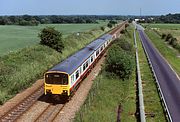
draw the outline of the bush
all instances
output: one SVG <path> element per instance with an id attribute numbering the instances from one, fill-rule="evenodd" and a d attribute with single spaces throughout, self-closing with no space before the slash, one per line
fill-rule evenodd
<path id="1" fill-rule="evenodd" d="M 113 45 L 109 50 L 108 52 L 106 61 L 105 66 L 105 70 L 110 73 L 113 74 L 115 74 L 124 80 L 124 79 L 129 78 L 133 70 L 134 66 L 134 61 L 133 56 L 128 53 L 120 48 L 118 45 Z"/>
<path id="2" fill-rule="evenodd" d="M 124 39 L 117 38 L 116 40 L 115 38 L 116 44 L 116 45 L 123 49 L 125 51 L 129 52 L 133 52 L 133 45 L 128 41 Z"/>
<path id="3" fill-rule="evenodd" d="M 166 34 L 163 33 L 161 36 L 162 39 L 165 39 L 166 38 Z"/>
<path id="4" fill-rule="evenodd" d="M 172 37 L 172 35 L 171 34 L 167 34 L 165 41 L 168 41 L 169 42 Z"/>
<path id="5" fill-rule="evenodd" d="M 102 26 L 101 29 L 103 31 L 105 31 L 105 27 Z"/>
<path id="6" fill-rule="evenodd" d="M 173 46 L 174 48 L 177 44 L 177 39 L 175 38 L 171 38 L 169 42 L 169 44 Z"/>
<path id="7" fill-rule="evenodd" d="M 109 24 L 108 22 L 107 27 L 112 28 L 113 25 L 110 23 Z"/>
<path id="8" fill-rule="evenodd" d="M 40 40 L 41 38 L 40 44 L 48 46 L 56 50 L 57 51 L 62 53 L 62 49 L 64 49 L 64 45 L 62 41 L 62 34 L 56 30 L 55 31 L 54 27 L 47 27 L 43 29 L 39 34 Z"/>

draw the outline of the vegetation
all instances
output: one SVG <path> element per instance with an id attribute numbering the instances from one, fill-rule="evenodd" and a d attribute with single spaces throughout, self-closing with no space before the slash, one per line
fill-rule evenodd
<path id="1" fill-rule="evenodd" d="M 46 46 L 41 45 L 37 45 L 25 48 L 16 52 L 11 53 L 7 55 L 0 57 L 0 104 L 2 104 L 17 93 L 28 87 L 32 84 L 38 79 L 43 77 L 44 72 L 51 68 L 52 67 L 56 64 L 63 60 L 68 56 L 72 54 L 78 50 L 82 48 L 94 39 L 101 35 L 103 33 L 104 33 L 100 28 L 93 30 L 92 30 L 88 32 L 82 32 L 78 37 L 75 32 L 75 34 L 70 35 L 63 40 L 64 42 L 64 47 L 65 47 L 62 53 L 62 54 Z"/>
<path id="2" fill-rule="evenodd" d="M 163 109 L 161 103 L 160 97 L 159 97 L 157 89 L 155 80 L 152 73 L 147 60 L 139 38 L 138 33 L 136 33 L 138 49 L 139 61 L 140 69 L 141 73 L 141 77 L 143 85 L 143 91 L 144 103 L 146 116 L 146 120 L 150 122 L 155 122 L 159 121 L 161 122 L 165 122 L 166 120 Z"/>
<path id="3" fill-rule="evenodd" d="M 62 49 L 64 49 L 64 45 L 62 41 L 62 33 L 59 32 L 52 27 L 47 27 L 43 29 L 39 34 L 40 40 L 41 38 L 40 44 L 48 46 L 56 50 L 57 51 L 62 53 Z"/>
<path id="4" fill-rule="evenodd" d="M 134 67 L 134 58 L 132 56 L 132 48 L 133 46 L 127 41 L 122 41 L 122 43 L 120 39 L 117 39 L 115 45 L 112 46 L 109 50 L 107 56 L 105 69 L 112 75 L 114 75 L 114 74 L 118 76 L 123 79 L 128 78 L 130 77 Z"/>
<path id="5" fill-rule="evenodd" d="M 146 25 L 147 29 L 151 29 L 158 34 L 161 38 L 162 39 L 168 44 L 178 51 L 180 52 L 180 34 L 179 36 L 180 30 L 180 24 L 144 24 L 145 27 Z"/>
<path id="6" fill-rule="evenodd" d="M 117 21 L 112 20 L 108 22 L 110 23 L 107 24 L 107 27 L 111 28 L 117 24 Z"/>
<path id="7" fill-rule="evenodd" d="M 125 121 L 132 122 L 137 121 L 135 116 L 136 110 L 136 93 L 135 82 L 136 78 L 135 73 L 135 69 L 132 69 L 132 73 L 129 79 L 122 80 L 117 77 L 108 77 L 112 75 L 111 74 L 105 70 L 106 65 L 105 64 L 102 70 L 102 72 L 96 79 L 93 83 L 93 86 L 84 104 L 76 115 L 75 122 L 83 121 L 86 122 L 102 121 L 106 122 L 113 121 L 117 121 L 117 116 L 118 106 L 121 105 L 120 112 L 121 110 L 120 115 L 121 121 Z M 133 44 L 133 38 L 128 36 L 128 33 L 120 37 L 126 40 L 129 40 L 130 43 Z M 87 106 L 89 102 L 89 99 L 92 99 L 92 95 L 91 92 L 93 93 L 94 97 L 92 101 L 88 107 Z M 133 31 L 131 27 L 130 28 L 129 26 L 128 31 L 131 35 Z M 133 61 L 135 62 L 134 54 L 132 54 Z M 120 42 L 116 41 L 114 44 L 115 45 Z M 110 51 L 114 49 L 112 45 Z M 107 61 L 108 59 L 109 56 L 107 56 Z"/>
<path id="8" fill-rule="evenodd" d="M 99 75 L 96 79 L 93 84 L 92 90 L 96 91 L 95 95 L 92 102 L 91 101 L 91 105 L 85 108 L 82 106 L 80 111 L 76 115 L 75 122 L 79 122 L 83 120 L 83 122 L 101 122 L 99 121 L 106 122 L 113 122 L 117 121 L 117 116 L 118 106 L 121 105 L 121 110 L 120 117 L 122 122 L 135 122 L 136 120 L 135 114 L 136 112 L 136 103 L 135 84 L 135 71 L 133 71 L 133 75 L 127 80 L 127 79 L 124 81 L 117 78 L 111 78 L 107 77 L 107 72 L 103 71 L 102 70 L 102 74 Z M 89 104 L 87 99 L 85 103 Z M 98 85 L 98 87 L 95 86 L 96 82 Z"/>
<path id="9" fill-rule="evenodd" d="M 128 18 L 129 17 L 123 16 L 104 16 L 86 15 L 75 15 L 71 16 L 59 15 L 41 15 L 35 16 L 27 15 L 23 15 L 21 16 L 0 16 L 0 25 L 20 25 L 27 26 L 25 25 L 34 26 L 40 24 L 60 24 L 65 23 L 63 24 L 72 23 L 96 23 L 100 22 L 97 20 L 124 20 Z"/>
<path id="10" fill-rule="evenodd" d="M 38 36 L 37 36 L 40 31 L 41 30 L 46 27 L 48 26 L 53 27 L 55 27 L 55 29 L 61 32 L 63 36 L 62 38 L 64 39 L 65 38 L 69 35 L 73 34 L 78 33 L 81 35 L 82 32 L 87 32 L 90 30 L 97 29 L 103 26 L 107 25 L 107 22 L 99 21 L 99 24 L 43 24 L 36 26 L 25 26 L 10 25 L 6 25 L 0 26 L 0 44 L 0 56 L 7 54 L 13 51 L 13 52 L 29 46 L 36 45 L 38 44 L 40 40 L 39 40 Z M 108 28 L 105 28 L 106 30 L 107 32 Z"/>

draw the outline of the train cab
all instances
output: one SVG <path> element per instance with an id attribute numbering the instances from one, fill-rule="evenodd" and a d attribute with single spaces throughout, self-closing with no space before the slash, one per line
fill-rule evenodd
<path id="1" fill-rule="evenodd" d="M 56 94 L 61 95 L 68 96 L 70 95 L 69 86 L 70 88 L 69 81 L 69 76 L 68 74 L 64 72 L 60 72 L 56 71 L 57 72 L 52 71 L 48 71 L 50 72 L 45 73 L 44 77 L 45 87 L 45 94 Z"/>

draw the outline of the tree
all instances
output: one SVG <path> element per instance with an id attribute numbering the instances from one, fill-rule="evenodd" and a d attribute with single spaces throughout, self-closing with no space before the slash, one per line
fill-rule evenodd
<path id="1" fill-rule="evenodd" d="M 61 53 L 62 53 L 63 48 L 64 50 L 64 45 L 62 39 L 62 33 L 61 33 L 54 29 L 54 27 L 47 27 L 42 30 L 41 31 L 39 34 L 40 40 L 41 38 L 40 44 L 48 46 L 52 48 Z"/>
<path id="2" fill-rule="evenodd" d="M 110 23 L 109 24 L 108 22 L 107 27 L 112 28 L 113 25 Z"/>
<path id="3" fill-rule="evenodd" d="M 103 26 L 101 26 L 101 30 L 104 31 L 105 29 L 105 27 Z"/>

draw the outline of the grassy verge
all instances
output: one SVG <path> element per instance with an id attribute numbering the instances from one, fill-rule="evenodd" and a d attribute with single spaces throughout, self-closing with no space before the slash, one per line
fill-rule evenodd
<path id="1" fill-rule="evenodd" d="M 146 117 L 147 122 L 155 122 L 159 121 L 164 122 L 166 121 L 161 104 L 157 89 L 156 84 L 154 79 L 150 68 L 147 60 L 143 49 L 142 46 L 141 42 L 140 42 L 138 33 L 136 33 L 138 49 L 139 59 L 140 68 L 142 81 L 143 83 L 143 94 L 144 98 L 145 112 L 147 114 Z"/>
<path id="2" fill-rule="evenodd" d="M 153 43 L 154 45 L 159 51 L 166 59 L 171 65 L 175 70 L 180 77 L 180 58 L 177 57 L 178 54 L 176 53 L 178 52 L 173 49 L 169 48 L 167 44 L 165 43 L 164 42 L 159 35 L 158 35 L 152 30 L 146 30 L 146 32 L 148 36 Z"/>
<path id="3" fill-rule="evenodd" d="M 53 66 L 61 61 L 78 50 L 82 48 L 93 40 L 105 32 L 99 29 L 94 29 L 94 30 L 87 32 L 82 32 L 78 37 L 75 33 L 69 36 L 64 39 L 65 47 L 62 54 L 59 53 L 45 46 L 39 45 L 28 47 L 25 48 L 16 52 L 11 53 L 7 55 L 0 57 L 0 104 L 2 104 L 12 97 L 17 93 L 28 87 L 32 84 L 38 79 L 43 77 L 43 73 Z"/>
<path id="4" fill-rule="evenodd" d="M 106 122 L 117 121 L 117 113 L 118 107 L 121 103 L 121 111 L 120 115 L 121 121 L 128 122 L 132 122 L 137 121 L 135 116 L 136 110 L 136 87 L 135 83 L 136 79 L 135 70 L 133 72 L 130 78 L 123 81 L 116 77 L 110 78 L 108 73 L 103 69 L 101 74 L 98 76 L 94 82 L 90 92 L 84 104 L 81 108 L 79 112 L 77 113 L 74 121 L 77 122 L 81 121 L 88 122 L 97 122 L 101 121 L 102 122 Z M 132 33 L 133 31 L 131 27 L 129 27 L 128 32 L 120 38 L 124 38 L 127 39 L 133 43 Z M 91 101 L 90 103 L 88 102 Z"/>
<path id="5" fill-rule="evenodd" d="M 100 121 L 104 122 L 117 121 L 117 115 L 118 105 L 121 104 L 121 110 L 122 110 L 120 114 L 121 118 L 121 121 L 125 121 L 132 122 L 136 121 L 136 117 L 134 115 L 136 111 L 136 103 L 135 98 L 136 100 L 135 89 L 135 72 L 134 72 L 132 77 L 128 80 L 123 81 L 119 79 L 114 79 L 116 78 L 111 79 L 106 76 L 106 72 L 103 72 L 102 74 L 97 77 L 92 88 L 93 93 L 92 93 L 90 92 L 88 99 L 93 94 L 94 96 L 93 101 L 91 101 L 90 106 L 87 106 L 89 100 L 87 99 L 85 103 L 81 108 L 80 112 L 76 115 L 75 121 L 77 122 L 82 120 L 85 122 L 96 122 Z M 97 85 L 97 81 L 98 83 L 98 88 Z"/>

